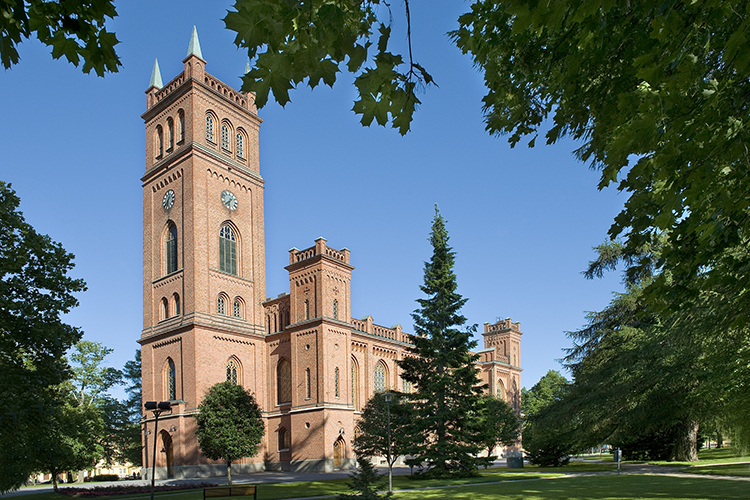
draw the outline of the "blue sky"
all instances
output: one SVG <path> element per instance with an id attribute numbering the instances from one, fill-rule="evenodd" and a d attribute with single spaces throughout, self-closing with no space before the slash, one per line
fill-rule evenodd
<path id="1" fill-rule="evenodd" d="M 448 222 L 460 292 L 469 299 L 463 311 L 471 323 L 480 324 L 507 317 L 522 323 L 522 385 L 529 388 L 550 369 L 559 369 L 558 360 L 570 343 L 563 332 L 584 326 L 586 311 L 602 309 L 621 287 L 618 274 L 589 282 L 580 275 L 627 197 L 613 189 L 597 192 L 598 174 L 572 157 L 577 144 L 567 141 L 551 146 L 510 148 L 505 138 L 486 134 L 481 114 L 482 76 L 445 35 L 470 3 L 434 0 L 411 2 L 414 58 L 432 74 L 439 86 L 427 89 L 408 136 L 380 127 L 363 128 L 350 110 L 355 93 L 344 74 L 334 88 L 297 89 L 284 109 L 272 102 L 261 110 L 261 173 L 265 179 L 267 296 L 272 297 L 288 290 L 288 248 L 307 248 L 321 235 L 335 248 L 349 247 L 355 269 L 352 282 L 353 316 L 372 315 L 376 323 L 389 326 L 399 323 L 412 332 L 411 312 L 416 308 L 424 261 L 430 257 L 428 238 L 435 202 Z M 192 28 L 196 24 L 208 72 L 238 89 L 247 58 L 221 20 L 232 4 L 226 1 L 132 0 L 115 4 L 120 15 L 108 25 L 122 43 L 117 48 L 124 67 L 104 78 L 88 75 L 63 60 L 53 61 L 47 48 L 32 40 L 20 45 L 21 64 L 0 74 L 2 100 L 0 179 L 12 183 L 27 221 L 76 255 L 74 276 L 86 279 L 88 291 L 79 295 L 80 305 L 65 320 L 84 329 L 86 339 L 99 341 L 114 349 L 107 362 L 119 368 L 133 356 L 142 327 L 142 211 L 140 178 L 145 168 L 143 112 L 153 60 L 158 58 L 165 84 L 181 71 Z M 405 34 L 401 1 L 393 3 L 395 43 L 403 45 Z"/>

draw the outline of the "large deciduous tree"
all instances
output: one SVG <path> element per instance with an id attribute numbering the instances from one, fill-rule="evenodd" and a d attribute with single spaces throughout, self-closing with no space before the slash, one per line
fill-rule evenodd
<path id="1" fill-rule="evenodd" d="M 260 107 L 265 105 L 271 92 L 277 102 L 283 105 L 289 101 L 289 91 L 303 81 L 312 88 L 322 83 L 332 87 L 342 67 L 356 75 L 354 83 L 358 93 L 353 110 L 361 116 L 362 124 L 368 126 L 375 120 L 380 126 L 389 123 L 402 134 L 408 132 L 416 106 L 421 103 L 416 94 L 419 87 L 433 83 L 431 75 L 415 60 L 410 48 L 407 58 L 389 51 L 391 28 L 389 18 L 384 20 L 378 17 L 378 12 L 390 11 L 390 3 L 380 0 L 298 0 L 292 1 L 236 0 L 235 11 L 230 11 L 224 20 L 227 28 L 237 33 L 235 44 L 246 49 L 254 64 L 250 72 L 243 76 L 242 90 L 256 92 L 256 104 Z M 370 50 L 377 32 L 377 49 L 371 58 Z M 409 16 L 409 0 L 404 3 L 407 20 Z M 410 33 L 407 29 L 407 42 L 411 48 Z"/>
<path id="2" fill-rule="evenodd" d="M 629 260 L 629 278 L 654 267 L 662 271 L 644 290 L 645 297 L 669 313 L 685 309 L 704 292 L 722 288 L 723 298 L 714 333 L 748 322 L 750 304 L 745 297 L 747 271 L 750 265 L 745 251 L 750 225 L 750 185 L 747 123 L 750 61 L 746 46 L 750 12 L 744 0 L 606 2 L 601 0 L 566 2 L 529 2 L 525 0 L 476 1 L 453 35 L 460 49 L 470 54 L 484 73 L 489 92 L 484 99 L 487 127 L 491 133 L 510 134 L 511 144 L 531 135 L 531 143 L 545 124 L 551 125 L 545 136 L 550 144 L 568 135 L 582 142 L 577 156 L 602 172 L 600 188 L 613 184 L 630 196 L 609 232 L 611 238 L 623 237 L 623 257 Z M 659 253 L 648 251 L 658 243 Z"/>
<path id="3" fill-rule="evenodd" d="M 196 432 L 202 453 L 211 460 L 224 460 L 227 465 L 227 476 L 228 484 L 232 485 L 231 470 L 232 462 L 255 455 L 264 433 L 264 426 L 259 408 L 253 396 L 238 385 L 227 381 L 213 385 L 199 406 L 199 412 L 196 416 L 197 424 Z"/>
<path id="4" fill-rule="evenodd" d="M 487 456 L 494 458 L 492 454 L 494 450 L 498 445 L 511 446 L 517 442 L 519 437 L 521 421 L 513 408 L 506 401 L 490 395 L 482 397 L 480 404 L 480 408 L 478 424 L 479 433 L 478 440 L 487 450 Z"/>
<path id="5" fill-rule="evenodd" d="M 9 185 L 0 180 L 0 374 L 0 399 L 3 403 L 3 410 L 0 414 L 0 493 L 19 487 L 34 469 L 33 462 L 39 447 L 35 439 L 46 432 L 44 428 L 54 410 L 58 387 L 69 375 L 64 354 L 81 336 L 81 330 L 64 323 L 60 318 L 79 303 L 73 294 L 85 290 L 84 281 L 68 276 L 73 267 L 73 256 L 47 236 L 38 233 L 24 219 L 18 209 L 19 199 Z"/>
<path id="6" fill-rule="evenodd" d="M 513 146 L 526 137 L 533 146 L 539 132 L 552 144 L 567 136 L 581 142 L 576 156 L 601 172 L 600 189 L 613 185 L 630 196 L 609 230 L 611 240 L 621 236 L 629 280 L 652 269 L 661 271 L 645 286 L 642 296 L 659 316 L 694 308 L 712 294 L 710 329 L 702 334 L 718 336 L 747 326 L 750 310 L 746 287 L 750 258 L 746 249 L 750 235 L 750 152 L 747 122 L 750 87 L 750 53 L 746 50 L 750 21 L 750 10 L 744 0 L 670 1 L 663 0 L 538 2 L 526 0 L 474 0 L 450 36 L 483 72 L 487 93 L 483 99 L 487 132 L 508 135 Z M 245 78 L 244 89 L 258 91 L 262 106 L 270 89 L 281 104 L 288 100 L 288 90 L 305 80 L 311 87 L 323 82 L 332 85 L 339 70 L 355 73 L 359 96 L 353 108 L 365 124 L 390 122 L 404 134 L 408 129 L 416 98 L 392 98 L 400 88 L 408 95 L 415 90 L 403 82 L 431 82 L 427 72 L 412 62 L 388 51 L 387 37 L 391 10 L 378 1 L 328 0 L 238 0 L 224 21 L 237 35 L 236 42 L 254 58 L 254 68 Z M 742 351 L 727 361 L 739 366 L 749 361 Z M 409 0 L 403 1 L 408 36 L 410 24 Z M 377 45 L 371 45 L 375 32 L 382 34 Z M 658 244 L 658 254 L 650 250 Z"/>
<path id="7" fill-rule="evenodd" d="M 52 48 L 52 56 L 56 59 L 64 57 L 77 67 L 83 60 L 83 72 L 88 73 L 93 69 L 100 77 L 106 72 L 117 72 L 120 62 L 114 48 L 119 43 L 114 33 L 106 31 L 106 18 L 114 19 L 117 15 L 113 0 L 81 0 L 77 1 L 63 0 L 52 1 L 38 0 L 24 0 L 14 1 L 2 0 L 0 4 L 0 61 L 6 70 L 21 60 L 17 48 L 19 44 L 35 35 L 40 42 Z"/>
<path id="8" fill-rule="evenodd" d="M 57 397 L 50 414 L 49 431 L 39 441 L 37 469 L 51 473 L 55 491 L 57 487 L 57 474 L 66 471 L 92 468 L 101 459 L 110 464 L 119 457 L 118 444 L 112 426 L 122 414 L 120 406 L 108 393 L 109 389 L 120 382 L 121 374 L 119 370 L 102 365 L 105 359 L 113 350 L 97 342 L 83 340 L 76 343 L 68 357 L 70 368 L 70 379 L 65 381 L 56 388 Z"/>
<path id="9" fill-rule="evenodd" d="M 400 393 L 390 393 L 391 400 L 388 404 L 385 393 L 376 393 L 366 404 L 357 422 L 358 432 L 353 441 L 354 448 L 358 456 L 371 458 L 386 456 L 389 472 L 399 456 L 404 454 L 408 441 L 406 435 L 409 425 L 416 416 L 412 411 L 411 403 L 408 395 Z"/>
<path id="10" fill-rule="evenodd" d="M 436 208 L 430 238 L 433 254 L 424 267 L 424 284 L 420 286 L 425 298 L 416 299 L 420 307 L 412 314 L 415 326 L 414 344 L 407 349 L 412 355 L 398 362 L 402 369 L 402 378 L 415 386 L 415 393 L 411 395 L 415 417 L 410 432 L 410 442 L 406 449 L 407 453 L 413 456 L 412 463 L 425 466 L 430 474 L 439 475 L 455 474 L 460 475 L 474 474 L 481 459 L 476 456 L 480 448 L 476 423 L 482 389 L 475 361 L 479 358 L 469 350 L 477 345 L 471 338 L 474 327 L 465 327 L 467 319 L 459 312 L 466 301 L 457 291 L 456 277 L 453 271 L 455 255 L 448 243 L 449 238 L 444 219 Z"/>
<path id="11" fill-rule="evenodd" d="M 529 390 L 522 389 L 521 406 L 524 417 L 522 427 L 523 445 L 527 456 L 532 463 L 544 466 L 556 466 L 568 464 L 570 454 L 574 447 L 570 431 L 572 416 L 563 414 L 558 409 L 566 397 L 569 387 L 569 382 L 558 371 L 550 370 Z"/>

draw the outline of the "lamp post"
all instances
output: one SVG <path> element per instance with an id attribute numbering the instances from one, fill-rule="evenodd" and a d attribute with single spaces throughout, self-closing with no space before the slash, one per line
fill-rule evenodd
<path id="1" fill-rule="evenodd" d="M 389 492 L 392 492 L 392 450 L 391 427 L 390 406 L 393 394 L 389 391 L 384 394 L 387 407 L 387 429 L 388 447 L 387 456 L 388 468 Z"/>
<path id="2" fill-rule="evenodd" d="M 154 500 L 155 476 L 155 463 L 158 434 L 158 420 L 163 411 L 171 411 L 171 401 L 163 402 L 149 401 L 144 404 L 145 409 L 152 412 L 154 416 L 153 449 L 152 474 L 150 496 L 152 500 Z"/>

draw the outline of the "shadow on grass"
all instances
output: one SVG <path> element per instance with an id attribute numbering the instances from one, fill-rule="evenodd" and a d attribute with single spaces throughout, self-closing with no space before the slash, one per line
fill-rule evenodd
<path id="1" fill-rule="evenodd" d="M 393 500 L 567 500 L 571 499 L 586 500 L 746 500 L 748 496 L 748 483 L 739 481 L 681 478 L 662 476 L 636 475 L 607 475 L 603 476 L 573 477 L 539 481 L 513 482 L 485 485 L 470 485 L 459 488 L 397 493 Z"/>

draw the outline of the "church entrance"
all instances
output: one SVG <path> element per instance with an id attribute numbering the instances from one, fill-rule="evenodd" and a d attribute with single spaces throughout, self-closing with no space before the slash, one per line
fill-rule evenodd
<path id="1" fill-rule="evenodd" d="M 334 443 L 333 447 L 334 461 L 334 468 L 340 469 L 342 465 L 342 460 L 345 455 L 345 443 L 343 438 L 339 437 Z"/>
<path id="2" fill-rule="evenodd" d="M 167 471 L 167 478 L 173 478 L 173 444 L 172 439 L 169 433 L 163 430 L 160 432 L 162 443 L 162 448 L 161 452 L 164 453 L 164 458 Z"/>

